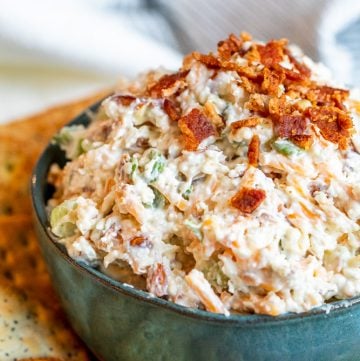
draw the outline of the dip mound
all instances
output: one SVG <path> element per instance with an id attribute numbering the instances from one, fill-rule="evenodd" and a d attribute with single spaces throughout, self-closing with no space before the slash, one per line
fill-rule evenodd
<path id="1" fill-rule="evenodd" d="M 333 298 L 349 298 L 360 294 L 360 153 L 360 132 L 359 105 L 353 93 L 334 84 L 325 67 L 313 62 L 285 40 L 273 40 L 266 44 L 254 41 L 246 33 L 238 37 L 233 35 L 218 44 L 217 53 L 204 55 L 196 52 L 185 57 L 182 68 L 176 73 L 151 72 L 139 78 L 130 85 L 127 93 L 115 94 L 104 101 L 94 120 L 87 129 L 80 126 L 65 127 L 54 139 L 65 151 L 69 160 L 63 169 L 53 165 L 48 179 L 57 189 L 49 203 L 51 228 L 71 257 L 100 268 L 115 278 L 182 305 L 202 308 L 217 313 L 248 312 L 277 315 L 287 312 L 304 312 Z"/>

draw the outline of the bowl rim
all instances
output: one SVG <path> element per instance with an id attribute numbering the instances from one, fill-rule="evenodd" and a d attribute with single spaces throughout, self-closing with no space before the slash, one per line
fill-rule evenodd
<path id="1" fill-rule="evenodd" d="M 252 324 L 260 325 L 265 324 L 278 324 L 287 321 L 297 321 L 317 317 L 325 317 L 349 309 L 353 306 L 360 306 L 360 296 L 342 300 L 338 300 L 301 313 L 287 313 L 274 316 L 259 314 L 240 314 L 232 313 L 228 316 L 199 309 L 192 308 L 180 305 L 168 300 L 156 297 L 145 291 L 138 289 L 131 285 L 115 280 L 94 268 L 82 262 L 77 262 L 68 255 L 64 246 L 57 242 L 57 238 L 50 230 L 43 189 L 43 185 L 45 185 L 49 167 L 54 162 L 47 164 L 46 160 L 49 154 L 51 154 L 57 146 L 49 142 L 38 159 L 32 173 L 31 182 L 31 196 L 34 216 L 41 228 L 42 232 L 46 237 L 46 241 L 60 257 L 64 258 L 68 264 L 87 276 L 118 293 L 135 299 L 187 317 L 223 325 L 230 325 L 242 326 Z M 91 114 L 95 112 L 103 102 L 100 101 L 87 108 L 80 114 L 65 125 L 65 126 L 77 124 L 88 124 L 91 119 Z M 46 171 L 43 170 L 46 164 Z"/>

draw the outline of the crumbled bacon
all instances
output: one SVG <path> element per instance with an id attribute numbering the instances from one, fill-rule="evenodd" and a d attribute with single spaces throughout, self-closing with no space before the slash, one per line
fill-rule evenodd
<path id="1" fill-rule="evenodd" d="M 173 101 L 169 99 L 165 99 L 163 105 L 164 110 L 171 120 L 176 121 L 178 120 L 180 116 L 180 112 Z"/>
<path id="2" fill-rule="evenodd" d="M 161 297 L 167 295 L 167 291 L 168 285 L 167 280 L 167 276 L 163 265 L 159 263 L 157 263 L 151 267 L 148 272 L 147 279 L 146 284 L 147 282 L 147 289 L 148 289 L 150 293 L 154 294 L 156 296 Z"/>
<path id="3" fill-rule="evenodd" d="M 344 89 L 335 88 L 328 86 L 316 86 L 315 88 L 311 89 L 307 92 L 306 96 L 310 101 L 316 105 L 321 106 L 330 106 L 334 105 L 340 109 L 345 110 L 343 102 L 347 100 L 349 95 L 349 91 Z"/>
<path id="4" fill-rule="evenodd" d="M 301 148 L 308 150 L 312 144 L 313 142 L 312 136 L 307 134 L 302 134 L 298 135 L 295 135 L 290 137 L 291 141 Z"/>
<path id="5" fill-rule="evenodd" d="M 289 69 L 282 67 L 281 68 L 282 72 L 283 71 L 287 81 L 285 83 L 287 86 L 290 81 L 290 83 L 295 82 L 302 82 L 306 80 L 307 78 L 307 76 L 296 69 L 296 70 Z"/>
<path id="6" fill-rule="evenodd" d="M 230 126 L 231 127 L 231 131 L 234 132 L 241 128 L 245 127 L 249 127 L 249 128 L 257 126 L 257 125 L 262 123 L 265 120 L 262 118 L 257 116 L 253 116 L 248 118 L 233 122 Z"/>
<path id="7" fill-rule="evenodd" d="M 295 57 L 287 46 L 287 39 L 272 40 L 265 44 L 244 44 L 252 38 L 248 34 L 243 34 L 238 37 L 232 34 L 227 39 L 218 43 L 218 54 L 202 54 L 195 51 L 184 59 L 182 71 L 174 74 L 165 75 L 149 87 L 149 93 L 152 97 L 165 98 L 163 104 L 164 110 L 172 120 L 179 121 L 179 127 L 183 135 L 186 150 L 196 150 L 201 141 L 210 136 L 226 124 L 211 102 L 206 102 L 202 111 L 194 109 L 186 116 L 180 117 L 181 113 L 174 102 L 173 94 L 177 94 L 186 87 L 186 76 L 195 62 L 200 62 L 213 71 L 209 78 L 214 79 L 221 72 L 231 71 L 237 73 L 238 77 L 235 82 L 247 92 L 244 107 L 255 114 L 247 119 L 240 120 L 231 124 L 231 133 L 242 127 L 253 127 L 263 122 L 268 118 L 272 121 L 277 135 L 289 139 L 302 148 L 308 149 L 312 143 L 314 136 L 322 136 L 326 139 L 339 144 L 340 149 L 346 148 L 351 134 L 351 119 L 346 113 L 346 107 L 344 103 L 348 98 L 350 91 L 323 85 L 319 85 L 311 79 L 311 71 L 306 64 Z M 307 116 L 318 127 L 319 131 L 313 126 L 308 129 L 308 123 Z M 290 70 L 282 61 L 288 61 L 291 65 Z M 239 62 L 237 55 L 248 61 Z M 230 101 L 236 101 L 229 96 Z"/>
<path id="8" fill-rule="evenodd" d="M 260 88 L 259 84 L 248 78 L 244 76 L 241 76 L 241 81 L 240 85 L 251 95 L 249 96 L 257 94 L 260 92 Z"/>
<path id="9" fill-rule="evenodd" d="M 248 50 L 244 56 L 244 57 L 249 63 L 250 64 L 255 63 L 259 63 L 261 60 L 260 54 L 256 45 L 252 45 L 254 46 L 251 46 L 249 50 Z"/>
<path id="10" fill-rule="evenodd" d="M 235 196 L 231 198 L 231 205 L 239 210 L 244 213 L 249 214 L 256 210 L 265 199 L 266 197 L 266 193 L 263 189 L 251 188 L 243 187 Z"/>
<path id="11" fill-rule="evenodd" d="M 268 100 L 268 96 L 261 94 L 256 93 L 254 94 L 250 94 L 249 99 L 244 105 L 245 108 L 251 111 L 256 112 L 264 116 L 268 115 L 268 103 L 267 105 Z"/>
<path id="12" fill-rule="evenodd" d="M 350 137 L 352 132 L 353 125 L 352 120 L 349 115 L 345 112 L 333 106 L 324 106 L 322 107 L 313 107 L 308 110 L 308 113 L 311 120 L 319 129 L 322 136 L 327 140 L 334 143 L 338 144 L 340 149 L 346 149 Z"/>
<path id="13" fill-rule="evenodd" d="M 264 72 L 264 79 L 261 85 L 261 90 L 267 94 L 277 96 L 279 93 L 279 87 L 283 82 L 285 78 L 285 74 L 281 71 L 281 72 L 272 71 L 265 67 Z"/>
<path id="14" fill-rule="evenodd" d="M 311 70 L 303 63 L 300 62 L 293 56 L 288 48 L 284 48 L 284 53 L 288 56 L 289 60 L 300 74 L 302 74 L 302 77 L 305 78 L 309 78 L 311 74 Z"/>
<path id="15" fill-rule="evenodd" d="M 228 38 L 228 39 L 219 42 L 218 45 L 218 53 L 221 58 L 225 59 L 229 59 L 235 53 L 239 52 L 243 43 L 242 39 L 238 38 L 234 34 L 230 34 Z"/>
<path id="16" fill-rule="evenodd" d="M 222 128 L 224 125 L 224 121 L 220 115 L 217 112 L 214 105 L 211 102 L 207 101 L 204 105 L 204 112 L 205 114 L 215 127 L 216 128 Z"/>
<path id="17" fill-rule="evenodd" d="M 146 238 L 142 236 L 136 236 L 130 240 L 130 245 L 134 247 L 149 248 L 153 247 L 152 246 L 152 243 Z"/>
<path id="18" fill-rule="evenodd" d="M 137 99 L 136 98 L 136 97 L 129 95 L 124 95 L 116 94 L 111 97 L 111 100 L 115 101 L 115 102 L 124 106 L 128 106 Z"/>
<path id="19" fill-rule="evenodd" d="M 273 40 L 264 45 L 257 45 L 257 49 L 260 55 L 260 57 L 261 63 L 267 67 L 273 67 L 283 60 L 284 54 L 284 48 L 287 44 L 287 40 L 283 39 L 279 39 L 281 40 Z"/>
<path id="20" fill-rule="evenodd" d="M 247 155 L 248 157 L 249 164 L 255 167 L 257 167 L 259 159 L 260 149 L 260 139 L 258 135 L 254 135 L 251 140 L 249 144 Z"/>
<path id="21" fill-rule="evenodd" d="M 149 89 L 149 93 L 151 97 L 156 98 L 167 97 L 172 95 L 176 93 L 180 89 L 186 86 L 185 78 L 189 71 L 184 71 L 171 74 L 165 74 Z"/>
<path id="22" fill-rule="evenodd" d="M 181 131 L 183 135 L 185 145 L 185 149 L 193 151 L 197 149 L 198 145 L 205 139 L 211 136 L 216 134 L 215 128 L 209 119 L 198 109 L 194 108 L 186 115 L 180 118 L 178 124 Z"/>
<path id="23" fill-rule="evenodd" d="M 276 123 L 276 128 L 279 136 L 286 138 L 298 135 L 303 135 L 306 130 L 308 122 L 304 115 L 280 115 Z"/>
<path id="24" fill-rule="evenodd" d="M 286 96 L 282 95 L 280 98 L 274 97 L 269 100 L 268 107 L 269 113 L 272 118 L 272 119 L 276 120 L 281 116 L 287 114 L 291 114 L 292 110 L 292 105 L 286 100 Z"/>
<path id="25" fill-rule="evenodd" d="M 194 59 L 195 59 L 200 62 L 207 66 L 208 68 L 213 69 L 218 69 L 221 67 L 221 63 L 220 62 L 215 56 L 211 54 L 207 54 L 207 55 L 196 52 L 194 52 L 193 55 Z"/>

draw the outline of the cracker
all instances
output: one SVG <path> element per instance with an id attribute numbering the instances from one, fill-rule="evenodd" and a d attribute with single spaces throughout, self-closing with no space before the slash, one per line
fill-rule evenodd
<path id="1" fill-rule="evenodd" d="M 0 135 L 14 137 L 22 141 L 26 139 L 28 147 L 33 147 L 40 144 L 43 148 L 53 135 L 59 129 L 78 115 L 85 109 L 94 103 L 106 97 L 110 92 L 110 90 L 106 89 L 86 98 L 69 103 L 50 108 L 42 112 L 32 116 L 16 120 L 16 121 L 0 126 Z"/>
<path id="2" fill-rule="evenodd" d="M 110 92 L 107 90 L 96 94 L 85 99 L 49 109 L 45 112 L 4 125 L 0 125 L 0 215 L 25 214 L 29 214 L 31 210 L 31 205 L 29 191 L 29 184 L 32 170 L 40 154 L 55 133 L 59 129 L 93 103 L 105 97 Z"/>
<path id="3" fill-rule="evenodd" d="M 29 213 L 31 208 L 30 204 L 29 189 L 29 184 L 32 170 L 35 160 L 34 150 L 25 151 L 21 149 L 25 146 L 21 142 L 13 138 L 5 136 L 0 136 L 0 215 L 5 215 L 25 213 Z"/>
<path id="4" fill-rule="evenodd" d="M 64 319 L 57 317 L 58 316 L 40 304 L 35 303 L 25 295 L 8 286 L 0 285 L 0 359 L 3 361 L 11 361 L 22 358 L 53 358 L 65 361 L 74 361 L 89 360 L 89 357 L 81 344 L 69 329 L 67 324 Z"/>
<path id="5" fill-rule="evenodd" d="M 39 358 L 25 358 L 27 359 L 23 358 L 18 360 L 19 361 L 62 361 L 62 360 L 58 358 L 48 357 L 43 357 Z"/>
<path id="6" fill-rule="evenodd" d="M 66 317 L 61 309 L 59 301 L 54 291 L 34 233 L 32 222 L 30 216 L 22 215 L 23 216 L 0 217 L 0 360 L 12 359 L 23 357 L 58 357 L 64 360 L 87 360 L 86 352 L 66 321 Z"/>
<path id="7" fill-rule="evenodd" d="M 37 242 L 31 219 L 29 216 L 14 216 L 10 217 L 0 217 L 0 283 L 7 282 L 26 293 L 28 296 L 50 308 L 58 307 L 58 302 L 52 287 L 48 273 Z"/>
<path id="8" fill-rule="evenodd" d="M 48 357 L 43 357 L 39 358 L 28 358 L 24 359 L 24 358 L 17 360 L 20 361 L 62 361 L 62 360 L 58 358 Z"/>
<path id="9" fill-rule="evenodd" d="M 31 173 L 38 157 L 54 133 L 90 105 L 106 96 L 110 91 L 105 91 L 85 99 L 53 108 L 39 114 L 15 122 L 0 126 L 0 360 L 4 361 L 24 358 L 29 361 L 57 361 L 88 360 L 89 356 L 85 348 L 71 329 L 61 308 L 57 297 L 51 285 L 50 279 L 38 246 L 31 219 L 31 206 L 29 188 Z"/>

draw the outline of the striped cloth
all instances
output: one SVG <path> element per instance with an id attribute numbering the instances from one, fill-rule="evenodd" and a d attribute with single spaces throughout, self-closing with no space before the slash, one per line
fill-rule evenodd
<path id="1" fill-rule="evenodd" d="M 360 86 L 360 0 L 139 0 L 61 0 L 57 1 L 39 0 L 0 0 L 0 96 L 1 102 L 0 123 L 88 93 L 102 85 L 112 84 L 120 75 L 133 76 L 142 71 L 162 65 L 168 69 L 176 69 L 180 66 L 182 55 L 195 49 L 205 52 L 215 49 L 217 40 L 226 38 L 230 32 L 237 34 L 245 30 L 261 40 L 286 37 L 303 48 L 305 53 L 328 66 L 340 83 L 351 86 Z"/>
<path id="2" fill-rule="evenodd" d="M 175 1 L 161 0 L 140 0 L 133 2 L 130 7 L 128 0 L 113 0 L 117 10 L 127 13 L 133 21 L 134 27 L 138 30 L 184 53 L 197 49 L 201 51 L 209 51 L 216 46 L 216 41 L 226 37 L 230 32 L 238 33 L 244 30 L 251 33 L 258 39 L 267 40 L 273 38 L 286 37 L 304 49 L 305 53 L 318 61 L 322 61 L 333 70 L 335 77 L 349 85 L 360 85 L 360 1 L 356 0 L 252 0 L 182 0 Z"/>

